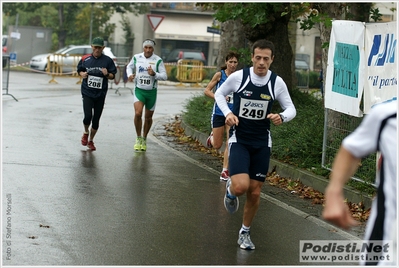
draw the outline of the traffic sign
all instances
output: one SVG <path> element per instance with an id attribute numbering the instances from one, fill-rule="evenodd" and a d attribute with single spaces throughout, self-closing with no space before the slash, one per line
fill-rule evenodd
<path id="1" fill-rule="evenodd" d="M 11 32 L 11 33 L 10 37 L 14 39 L 20 39 L 21 37 L 21 33 L 17 32 Z"/>
<path id="2" fill-rule="evenodd" d="M 16 61 L 17 59 L 17 53 L 13 52 L 9 54 L 10 58 L 10 61 Z"/>
<path id="3" fill-rule="evenodd" d="M 160 24 L 164 18 L 165 16 L 160 15 L 148 14 L 147 13 L 147 17 L 154 32 Z"/>
<path id="4" fill-rule="evenodd" d="M 215 34 L 221 34 L 221 33 L 220 29 L 211 27 L 208 26 L 207 28 L 207 32 Z"/>

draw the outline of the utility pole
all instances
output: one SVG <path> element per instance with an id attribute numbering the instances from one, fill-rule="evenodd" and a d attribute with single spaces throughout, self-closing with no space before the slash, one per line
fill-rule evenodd
<path id="1" fill-rule="evenodd" d="M 16 16 L 15 28 L 13 30 L 10 37 L 13 39 L 11 43 L 11 47 L 10 52 L 14 52 L 14 41 L 17 40 L 16 37 L 15 38 L 13 32 L 17 33 L 18 33 L 18 27 L 19 17 L 19 13 L 17 13 Z"/>
<path id="2" fill-rule="evenodd" d="M 91 46 L 92 42 L 92 30 L 93 24 L 92 26 L 93 22 L 93 13 L 94 3 L 91 3 L 91 10 L 90 25 L 90 32 L 89 43 Z"/>

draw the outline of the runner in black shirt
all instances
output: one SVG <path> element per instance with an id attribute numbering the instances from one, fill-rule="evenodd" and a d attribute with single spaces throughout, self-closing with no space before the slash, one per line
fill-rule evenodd
<path id="1" fill-rule="evenodd" d="M 114 79 L 117 71 L 114 61 L 109 57 L 103 54 L 104 44 L 104 39 L 97 37 L 93 39 L 92 45 L 93 53 L 82 57 L 77 66 L 77 73 L 83 78 L 81 86 L 81 90 L 83 103 L 84 119 L 83 118 L 84 132 L 80 142 L 85 146 L 92 150 L 96 150 L 93 140 L 99 126 L 99 122 L 103 109 L 108 88 L 108 80 Z M 91 126 L 90 133 L 89 130 L 90 124 Z"/>

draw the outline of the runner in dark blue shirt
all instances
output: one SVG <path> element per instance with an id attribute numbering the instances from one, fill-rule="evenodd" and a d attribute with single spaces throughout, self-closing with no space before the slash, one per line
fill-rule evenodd
<path id="1" fill-rule="evenodd" d="M 114 79 L 117 71 L 114 61 L 108 56 L 103 54 L 102 52 L 105 47 L 103 38 L 97 37 L 93 39 L 92 45 L 93 53 L 82 57 L 77 66 L 77 72 L 82 77 L 81 90 L 83 105 L 84 117 L 83 122 L 84 128 L 84 132 L 80 143 L 92 150 L 96 150 L 93 140 L 99 126 L 99 122 L 103 109 L 108 88 L 108 80 Z M 90 132 L 89 130 L 90 124 L 91 125 Z"/>
<path id="2" fill-rule="evenodd" d="M 259 207 L 261 189 L 268 171 L 272 144 L 270 129 L 270 124 L 280 125 L 293 119 L 296 115 L 296 110 L 284 80 L 269 69 L 273 61 L 275 48 L 272 42 L 265 40 L 257 40 L 252 47 L 252 67 L 237 71 L 231 74 L 215 93 L 215 99 L 220 109 L 226 117 L 226 124 L 230 126 L 229 151 L 229 172 L 231 178 L 227 180 L 224 201 L 225 209 L 232 214 L 238 210 L 239 202 L 238 196 L 246 194 L 242 227 L 239 232 L 239 237 L 237 242 L 242 249 L 256 249 L 250 238 L 250 227 Z M 274 100 L 277 100 L 283 110 L 280 114 L 270 112 Z M 233 109 L 229 108 L 225 97 L 233 92 Z"/>

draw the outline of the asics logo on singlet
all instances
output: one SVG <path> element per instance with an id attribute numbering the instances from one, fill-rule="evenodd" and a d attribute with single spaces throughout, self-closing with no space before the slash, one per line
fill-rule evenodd
<path id="1" fill-rule="evenodd" d="M 256 177 L 266 177 L 266 174 L 258 173 L 257 172 Z"/>
<path id="2" fill-rule="evenodd" d="M 263 108 L 263 104 L 259 103 L 254 103 L 250 101 L 249 101 L 245 103 L 244 106 L 245 107 L 250 107 Z"/>
<path id="3" fill-rule="evenodd" d="M 253 92 L 251 91 L 244 90 L 242 94 L 245 96 L 251 96 Z"/>

